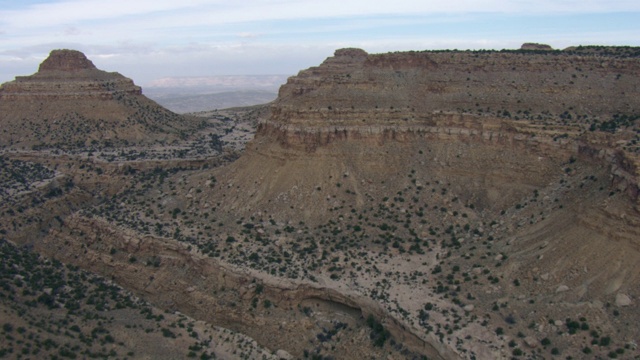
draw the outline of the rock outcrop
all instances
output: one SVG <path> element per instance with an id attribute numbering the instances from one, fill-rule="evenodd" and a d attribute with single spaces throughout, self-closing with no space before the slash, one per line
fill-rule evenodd
<path id="1" fill-rule="evenodd" d="M 78 265 L 109 277 L 126 287 L 168 310 L 178 310 L 201 320 L 241 332 L 274 349 L 285 347 L 300 357 L 310 338 L 315 338 L 314 327 L 301 309 L 312 304 L 314 311 L 322 311 L 326 317 L 339 316 L 356 328 L 364 328 L 363 318 L 371 314 L 381 320 L 392 336 L 401 344 L 405 354 L 422 354 L 434 359 L 452 359 L 455 355 L 451 350 L 436 341 L 434 336 L 429 336 L 429 342 L 407 330 L 406 326 L 386 313 L 377 303 L 356 293 L 339 291 L 314 284 L 275 279 L 265 274 L 219 262 L 192 251 L 190 246 L 173 240 L 141 235 L 112 228 L 109 224 L 79 216 L 72 216 L 66 219 L 72 232 L 82 232 L 82 236 L 78 237 L 71 233 L 50 232 L 50 236 L 38 245 L 38 250 L 69 263 Z M 380 352 L 370 346 L 368 336 L 364 330 L 345 338 L 340 348 L 346 358 L 368 358 L 381 356 Z M 270 301 L 274 306 L 267 312 L 257 313 L 250 300 L 258 299 Z M 150 267 L 143 262 L 131 261 L 132 256 L 140 260 L 150 258 L 156 259 L 158 266 Z M 118 249 L 109 255 L 103 252 L 105 248 Z M 61 238 L 68 239 L 63 246 L 60 242 Z M 74 256 L 79 252 L 85 253 L 82 257 Z"/>
<path id="2" fill-rule="evenodd" d="M 94 73 L 103 73 L 97 69 L 95 66 L 82 52 L 73 50 L 53 50 L 48 58 L 43 61 L 40 65 L 38 74 L 42 75 L 47 72 L 63 71 L 72 72 L 78 72 L 86 70 L 90 70 Z"/>
<path id="3" fill-rule="evenodd" d="M 513 290 L 528 289 L 511 298 L 513 313 L 538 314 L 537 302 L 568 304 L 567 308 L 590 302 L 613 302 L 616 291 L 629 293 L 629 300 L 637 297 L 631 290 L 640 278 L 640 273 L 633 264 L 640 260 L 637 226 L 640 222 L 638 123 L 640 112 L 640 61 L 637 48 L 576 48 L 564 51 L 414 52 L 370 55 L 360 49 L 341 49 L 319 66 L 304 70 L 281 87 L 278 99 L 272 104 L 271 117 L 260 124 L 255 140 L 247 145 L 246 153 L 229 167 L 214 171 L 218 183 L 199 200 L 221 206 L 233 219 L 264 218 L 287 224 L 337 225 L 331 241 L 337 241 L 349 219 L 371 219 L 377 209 L 396 208 L 401 215 L 394 219 L 399 225 L 412 210 L 442 212 L 420 224 L 431 229 L 439 217 L 445 224 L 462 212 L 482 220 L 482 234 L 488 225 L 497 230 L 484 241 L 460 246 L 445 254 L 446 242 L 468 242 L 464 239 L 442 239 L 444 257 L 452 256 L 460 261 L 484 245 L 494 253 L 503 251 L 513 259 L 505 266 L 505 256 L 494 257 L 500 278 L 489 278 L 496 287 L 486 284 L 475 290 L 486 295 L 484 305 L 469 310 L 488 309 Z M 503 314 L 507 325 L 500 319 L 496 326 L 509 326 L 515 322 L 511 315 Z M 559 307 L 553 317 L 568 318 Z M 497 358 L 496 354 L 484 354 L 485 358 Z M 619 297 L 618 304 L 631 303 Z M 341 239 L 356 238 L 355 233 Z"/>
<path id="4" fill-rule="evenodd" d="M 501 52 L 461 52 L 457 51 L 396 53 L 367 55 L 364 51 L 355 49 L 336 50 L 335 56 L 327 59 L 322 65 L 305 70 L 290 79 L 280 90 L 279 96 L 273 107 L 273 115 L 269 124 L 284 126 L 294 125 L 314 128 L 356 125 L 360 127 L 410 125 L 431 126 L 438 113 L 459 113 L 473 115 L 480 126 L 489 118 L 497 118 L 556 124 L 578 124 L 597 119 L 607 120 L 614 114 L 640 114 L 640 100 L 630 94 L 637 92 L 640 63 L 636 57 L 614 57 L 575 55 L 561 52 L 544 54 L 517 51 Z"/>
<path id="5" fill-rule="evenodd" d="M 228 174 L 230 183 L 251 187 L 250 191 L 239 190 L 233 206 L 246 211 L 265 206 L 277 212 L 279 199 L 287 202 L 282 211 L 292 210 L 297 216 L 302 208 L 308 221 L 328 212 L 331 202 L 319 200 L 329 194 L 314 189 L 333 188 L 344 172 L 353 174 L 355 194 L 372 193 L 368 186 L 419 167 L 429 167 L 432 174 L 447 177 L 457 177 L 461 198 L 475 201 L 482 208 L 500 210 L 533 188 L 548 184 L 555 169 L 572 157 L 587 156 L 609 167 L 624 189 L 637 201 L 638 176 L 637 136 L 618 119 L 635 119 L 640 112 L 640 98 L 630 95 L 637 93 L 640 82 L 640 62 L 633 49 L 611 48 L 607 56 L 583 50 L 543 52 L 519 51 L 437 51 L 378 54 L 371 55 L 360 49 L 341 49 L 319 66 L 302 71 L 284 84 L 271 110 L 271 117 L 260 124 L 254 143 L 248 146 L 248 152 Z M 303 204 L 311 197 L 318 206 L 311 210 Z M 355 195 L 356 202 L 362 204 L 362 197 Z"/>
<path id="6" fill-rule="evenodd" d="M 196 126 L 195 121 L 172 113 L 142 95 L 141 88 L 119 73 L 99 70 L 82 52 L 71 50 L 54 50 L 40 66 L 38 72 L 30 76 L 19 76 L 13 81 L 3 84 L 0 88 L 0 122 L 4 129 L 0 136 L 0 147 L 24 149 L 51 148 L 74 149 L 90 146 L 111 146 L 174 141 Z"/>
<path id="7" fill-rule="evenodd" d="M 133 81 L 116 72 L 107 72 L 97 69 L 93 63 L 81 52 L 73 50 L 53 50 L 48 58 L 42 62 L 37 73 L 30 76 L 18 76 L 14 81 L 4 84 L 0 92 L 0 100 L 7 101 L 24 99 L 31 101 L 37 100 L 46 101 L 54 101 L 64 99 L 75 99 L 79 100 L 96 99 L 112 99 L 126 95 L 142 95 L 141 88 L 135 85 Z"/>

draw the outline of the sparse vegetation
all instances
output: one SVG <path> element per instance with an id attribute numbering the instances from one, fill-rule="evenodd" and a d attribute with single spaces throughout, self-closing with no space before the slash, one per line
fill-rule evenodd
<path id="1" fill-rule="evenodd" d="M 36 145 L 24 147 L 16 139 L 0 156 L 0 231 L 2 251 L 0 354 L 4 356 L 76 358 L 143 358 L 149 350 L 134 341 L 170 342 L 181 352 L 173 358 L 213 358 L 226 348 L 233 358 L 276 357 L 241 335 L 194 320 L 188 315 L 225 325 L 236 322 L 260 343 L 297 338 L 292 356 L 319 359 L 338 358 L 347 351 L 369 358 L 411 358 L 419 355 L 389 335 L 399 333 L 441 343 L 472 359 L 474 348 L 483 347 L 515 357 L 622 358 L 636 351 L 627 340 L 637 335 L 638 313 L 603 291 L 609 262 L 591 249 L 603 233 L 609 239 L 634 238 L 624 229 L 636 219 L 627 197 L 634 192 L 632 163 L 640 151 L 636 114 L 616 112 L 595 113 L 582 105 L 570 103 L 535 106 L 538 87 L 561 94 L 584 85 L 588 59 L 579 63 L 563 62 L 567 70 L 524 81 L 516 77 L 495 92 L 511 100 L 489 107 L 473 87 L 484 81 L 480 73 L 435 71 L 442 78 L 433 83 L 465 86 L 460 108 L 426 113 L 420 101 L 406 105 L 392 96 L 375 98 L 375 105 L 358 104 L 359 98 L 330 99 L 332 105 L 291 107 L 291 130 L 283 131 L 277 121 L 261 119 L 262 139 L 249 144 L 249 157 L 233 164 L 260 122 L 254 109 L 211 111 L 186 127 L 170 127 L 181 118 L 123 94 L 115 100 L 134 110 L 122 123 L 123 129 L 146 129 L 152 134 L 171 133 L 174 140 L 156 140 L 143 144 L 121 138 L 91 137 L 100 129 L 85 112 L 68 113 L 64 125 L 36 118 L 23 122 Z M 517 51 L 429 52 L 433 59 L 450 58 L 454 68 L 478 58 L 484 69 L 493 69 L 493 55 L 515 56 L 525 67 L 527 54 L 556 57 L 586 53 L 600 61 L 635 57 L 635 49 L 593 47 L 562 51 Z M 348 130 L 353 116 L 373 129 L 371 134 L 336 129 L 306 135 L 295 121 L 321 117 L 318 123 L 337 121 L 326 114 L 338 115 Z M 602 82 L 626 83 L 632 74 L 605 73 Z M 622 264 L 635 263 L 633 248 L 616 253 Z M 348 75 L 336 75 L 342 81 L 357 85 L 359 73 L 350 70 Z M 577 292 L 586 278 L 591 278 L 586 296 Z M 18 128 L 12 125 L 2 130 L 17 139 Z M 121 284 L 149 299 L 144 301 L 115 284 Z M 506 77 L 518 71 L 516 67 L 499 70 Z M 105 278 L 83 271 L 80 267 L 101 273 Z M 104 119 L 101 126 L 115 125 L 114 120 Z M 594 267 L 606 275 L 593 278 Z M 574 252 L 582 254 L 580 260 L 571 261 Z M 380 126 L 378 117 L 394 126 Z M 585 300 L 594 297 L 603 308 Z M 402 69 L 393 76 L 409 76 Z M 290 108 L 274 106 L 276 113 Z"/>

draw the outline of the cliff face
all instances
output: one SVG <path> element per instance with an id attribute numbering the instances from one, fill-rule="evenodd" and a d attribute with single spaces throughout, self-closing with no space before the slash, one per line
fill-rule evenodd
<path id="1" fill-rule="evenodd" d="M 354 241 L 362 228 L 375 223 L 374 235 L 357 244 L 358 249 L 380 242 L 375 235 L 401 238 L 402 227 L 416 231 L 406 236 L 427 239 L 439 228 L 448 229 L 439 249 L 440 266 L 451 266 L 452 274 L 461 268 L 479 275 L 484 272 L 473 262 L 487 260 L 499 275 L 482 284 L 468 293 L 483 299 L 475 304 L 486 313 L 507 306 L 493 328 L 512 327 L 520 313 L 523 323 L 538 324 L 539 319 L 525 319 L 549 311 L 557 311 L 537 327 L 540 340 L 558 329 L 545 327 L 551 318 L 575 318 L 606 303 L 628 303 L 614 299 L 638 298 L 634 286 L 640 278 L 634 263 L 640 260 L 638 248 L 640 136 L 637 121 L 640 109 L 640 60 L 635 49 L 574 49 L 565 51 L 527 50 L 507 52 L 417 52 L 370 55 L 359 49 L 343 49 L 317 67 L 304 70 L 284 84 L 271 110 L 271 117 L 259 125 L 255 140 L 247 145 L 245 154 L 231 166 L 213 171 L 218 181 L 190 206 L 215 203 L 234 219 L 265 219 L 294 226 L 299 222 L 320 228 L 315 238 L 333 246 L 340 241 Z M 462 238 L 466 221 L 481 223 L 473 237 Z M 486 255 L 467 262 L 484 245 L 490 250 Z M 613 328 L 623 328 L 614 320 L 601 320 Z M 203 184 L 207 177 L 200 175 L 192 180 Z M 399 227 L 389 227 L 379 221 L 395 222 Z M 570 346 L 579 350 L 588 345 L 576 343 Z M 412 212 L 423 219 L 412 223 Z M 550 303 L 562 305 L 552 310 L 547 309 Z M 463 330 L 457 339 L 470 338 Z M 637 319 L 636 309 L 626 315 Z M 412 270 L 422 262 L 413 260 Z M 449 241 L 455 249 L 447 251 Z M 484 358 L 498 358 L 494 353 Z"/>
<path id="2" fill-rule="evenodd" d="M 53 50 L 50 54 L 50 56 L 41 63 L 37 75 L 43 76 L 47 73 L 56 72 L 74 72 L 76 73 L 85 71 L 89 71 L 96 74 L 104 72 L 98 70 L 92 62 L 81 52 L 73 50 Z"/>
<path id="3" fill-rule="evenodd" d="M 617 113 L 634 114 L 640 112 L 640 100 L 634 96 L 639 90 L 638 86 L 640 63 L 636 58 L 611 58 L 600 56 L 576 55 L 560 52 L 535 53 L 527 52 L 417 52 L 368 55 L 359 49 L 342 49 L 319 66 L 302 71 L 281 88 L 278 99 L 273 107 L 272 123 L 280 125 L 318 126 L 365 125 L 430 125 L 435 112 L 453 112 L 477 115 L 481 119 L 493 117 L 560 123 L 560 115 L 571 115 L 572 123 L 587 123 L 596 119 L 604 120 Z"/>
<path id="4" fill-rule="evenodd" d="M 177 115 L 161 107 L 144 96 L 140 88 L 127 78 L 118 73 L 99 70 L 83 53 L 72 50 L 54 50 L 40 66 L 38 72 L 30 76 L 19 76 L 13 81 L 3 84 L 0 88 L 0 121 L 4 130 L 0 136 L 0 146 L 16 148 L 82 148 L 89 145 L 106 146 L 173 141 L 178 139 L 180 132 L 195 128 L 194 121 Z"/>
<path id="5" fill-rule="evenodd" d="M 613 49 L 609 55 L 586 51 L 544 51 L 528 50 L 504 52 L 413 52 L 370 55 L 360 49 L 341 49 L 319 66 L 302 71 L 283 85 L 271 110 L 271 117 L 260 124 L 254 143 L 248 146 L 248 152 L 228 174 L 229 182 L 250 187 L 250 192 L 239 190 L 232 206 L 245 211 L 264 205 L 278 211 L 273 199 L 286 199 L 284 210 L 303 207 L 307 219 L 317 218 L 334 206 L 319 199 L 329 195 L 314 189 L 333 187 L 346 172 L 355 176 L 356 194 L 371 193 L 370 185 L 419 168 L 427 168 L 432 175 L 458 179 L 452 182 L 464 199 L 473 199 L 483 208 L 499 210 L 534 188 L 545 186 L 570 158 L 582 157 L 612 169 L 612 174 L 633 199 L 637 202 L 638 156 L 637 138 L 628 122 L 613 132 L 601 131 L 608 124 L 640 114 L 640 98 L 634 96 L 640 89 L 640 62 L 630 49 Z M 304 205 L 308 198 L 314 198 L 318 208 L 310 209 Z"/>

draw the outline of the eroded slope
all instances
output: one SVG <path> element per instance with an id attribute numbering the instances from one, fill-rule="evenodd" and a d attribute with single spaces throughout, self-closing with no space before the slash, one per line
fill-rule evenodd
<path id="1" fill-rule="evenodd" d="M 46 184 L 27 193 L 5 192 L 16 212 L 4 205 L 3 230 L 8 238 L 107 276 L 163 308 L 246 333 L 274 352 L 280 348 L 296 357 L 399 357 L 462 358 L 637 357 L 637 290 L 638 234 L 637 105 L 638 67 L 635 49 L 524 52 L 434 52 L 369 55 L 357 49 L 340 50 L 319 67 L 308 69 L 288 81 L 241 158 L 228 165 L 214 159 L 146 163 L 122 159 L 109 163 L 94 159 L 28 158 L 50 167 L 29 178 Z"/>
<path id="2" fill-rule="evenodd" d="M 143 95 L 141 89 L 130 80 L 118 73 L 99 70 L 81 52 L 70 50 L 54 50 L 42 64 L 37 72 L 30 76 L 20 76 L 0 87 L 0 121 L 2 128 L 0 135 L 0 147 L 16 149 L 83 149 L 90 146 L 99 147 L 162 143 L 167 144 L 185 137 L 200 125 L 195 119 L 177 115 L 161 107 Z"/>

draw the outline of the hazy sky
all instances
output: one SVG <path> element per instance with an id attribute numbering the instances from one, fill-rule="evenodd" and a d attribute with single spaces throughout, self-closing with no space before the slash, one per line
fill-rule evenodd
<path id="1" fill-rule="evenodd" d="M 575 45 L 640 45 L 640 0 L 634 0 L 370 0 L 110 0 L 0 0 L 0 82 L 11 80 L 17 75 L 30 75 L 53 48 L 68 48 L 83 51 L 100 69 L 119 72 L 143 86 L 154 79 L 172 76 L 195 76 L 249 74 L 296 74 L 299 70 L 318 64 L 340 47 L 360 47 L 371 53 L 407 50 L 440 49 L 490 49 L 517 48 L 524 42 L 541 42 L 559 48 Z"/>

